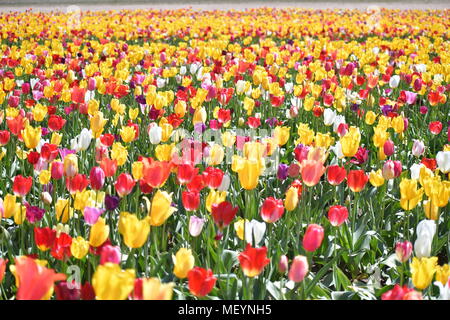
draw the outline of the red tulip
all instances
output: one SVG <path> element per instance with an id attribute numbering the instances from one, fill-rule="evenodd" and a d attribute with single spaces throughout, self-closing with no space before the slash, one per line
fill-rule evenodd
<path id="1" fill-rule="evenodd" d="M 299 282 L 303 281 L 309 270 L 309 268 L 308 259 L 304 256 L 299 255 L 294 258 L 288 275 L 289 280 L 293 281 L 294 282 Z"/>
<path id="2" fill-rule="evenodd" d="M 21 175 L 19 175 L 14 178 L 13 187 L 13 191 L 16 196 L 24 197 L 27 193 L 28 194 L 31 189 L 33 180 L 32 177 L 24 177 Z"/>
<path id="3" fill-rule="evenodd" d="M 331 207 L 330 208 L 328 212 L 328 218 L 332 226 L 339 226 L 341 225 L 347 220 L 348 216 L 348 209 L 344 206 L 339 205 L 335 205 Z"/>
<path id="4" fill-rule="evenodd" d="M 80 284 L 76 283 L 73 279 L 71 283 L 67 283 L 66 281 L 62 281 L 57 284 L 56 283 L 55 290 L 56 300 L 79 300 L 81 295 Z"/>
<path id="5" fill-rule="evenodd" d="M 116 182 L 115 184 L 115 188 L 117 192 L 120 197 L 123 197 L 127 195 L 131 192 L 134 187 L 136 183 L 131 175 L 127 173 L 121 173 L 118 177 Z"/>
<path id="6" fill-rule="evenodd" d="M 149 184 L 142 180 L 139 180 L 139 185 L 140 191 L 144 194 L 148 194 L 152 192 L 153 190 L 153 189 Z"/>
<path id="7" fill-rule="evenodd" d="M 347 174 L 346 169 L 337 165 L 330 165 L 332 166 L 328 166 L 327 179 L 330 184 L 336 186 L 342 183 L 345 179 Z"/>
<path id="8" fill-rule="evenodd" d="M 425 165 L 426 167 L 432 171 L 436 170 L 437 164 L 437 163 L 436 159 L 428 158 L 423 158 L 421 161 L 421 163 Z"/>
<path id="9" fill-rule="evenodd" d="M 93 167 L 90 172 L 90 184 L 93 190 L 101 190 L 105 182 L 105 173 L 101 167 Z"/>
<path id="10" fill-rule="evenodd" d="M 117 170 L 117 160 L 112 160 L 108 158 L 103 158 L 100 164 L 101 169 L 104 171 L 105 175 L 105 177 L 110 177 L 114 176 Z"/>
<path id="11" fill-rule="evenodd" d="M 51 252 L 51 254 L 55 259 L 62 260 L 66 258 L 70 258 L 71 256 L 71 252 L 70 248 L 72 243 L 72 239 L 69 235 L 65 233 L 61 233 L 59 237 L 56 238 L 53 246 Z"/>
<path id="12" fill-rule="evenodd" d="M 185 209 L 189 211 L 193 211 L 197 210 L 200 204 L 200 196 L 199 192 L 193 191 L 183 191 L 182 194 L 182 202 Z"/>
<path id="13" fill-rule="evenodd" d="M 30 151 L 27 156 L 27 160 L 30 164 L 34 166 L 34 165 L 38 163 L 40 158 L 41 157 L 39 153 L 34 151 Z"/>
<path id="14" fill-rule="evenodd" d="M 41 148 L 41 151 L 40 156 L 45 160 L 48 162 L 52 162 L 57 157 L 59 153 L 58 150 L 58 146 L 54 144 L 45 143 Z"/>
<path id="15" fill-rule="evenodd" d="M 277 221 L 281 218 L 284 213 L 284 209 L 283 200 L 279 199 L 276 199 L 272 197 L 269 197 L 265 199 L 261 208 L 261 216 L 265 222 L 270 223 L 276 222 Z"/>
<path id="16" fill-rule="evenodd" d="M 54 230 L 48 227 L 40 228 L 35 227 L 34 230 L 34 237 L 36 245 L 41 251 L 46 251 L 52 248 L 56 238 L 56 230 Z"/>
<path id="17" fill-rule="evenodd" d="M 351 170 L 348 174 L 347 179 L 347 183 L 349 188 L 354 192 L 359 192 L 364 189 L 365 186 L 369 179 L 368 177 L 363 170 Z"/>
<path id="18" fill-rule="evenodd" d="M 196 175 L 192 180 L 192 181 L 187 184 L 187 188 L 189 191 L 193 191 L 200 192 L 205 186 L 204 178 L 203 175 Z"/>
<path id="19" fill-rule="evenodd" d="M 432 134 L 437 135 L 442 131 L 443 127 L 442 123 L 439 121 L 429 122 L 429 129 Z"/>
<path id="20" fill-rule="evenodd" d="M 172 166 L 171 162 L 163 161 L 155 161 L 149 158 L 145 158 L 141 160 L 144 164 L 143 171 L 143 177 L 142 179 L 154 188 L 158 188 L 164 185 L 170 174 Z"/>
<path id="21" fill-rule="evenodd" d="M 234 218 L 239 208 L 237 207 L 233 207 L 232 204 L 227 201 L 225 201 L 218 204 L 213 204 L 212 207 L 212 214 L 215 224 L 221 229 L 229 225 Z"/>
<path id="22" fill-rule="evenodd" d="M 81 288 L 81 299 L 84 300 L 95 300 L 96 295 L 92 285 L 88 282 L 85 282 L 83 286 Z"/>
<path id="23" fill-rule="evenodd" d="M 37 264 L 33 258 L 26 257 L 15 258 L 16 275 L 17 274 L 19 286 L 17 292 L 16 298 L 19 300 L 40 300 L 46 295 L 53 286 L 55 281 L 66 280 L 66 275 L 60 273 L 56 274 L 54 270 L 43 267 Z"/>
<path id="24" fill-rule="evenodd" d="M 75 103 L 84 103 L 85 101 L 86 90 L 85 88 L 73 87 L 71 94 L 72 101 Z"/>
<path id="25" fill-rule="evenodd" d="M 60 116 L 56 115 L 50 115 L 49 119 L 48 120 L 48 126 L 50 130 L 54 131 L 58 131 L 62 129 L 66 122 L 66 120 Z"/>
<path id="26" fill-rule="evenodd" d="M 248 277 L 254 277 L 258 275 L 262 272 L 264 268 L 270 261 L 267 257 L 267 248 L 265 247 L 258 248 L 254 248 L 249 244 L 247 244 L 245 251 L 241 252 L 238 257 L 241 267 L 244 273 Z"/>
<path id="27" fill-rule="evenodd" d="M 190 292 L 194 295 L 198 297 L 202 297 L 207 295 L 213 288 L 216 282 L 217 278 L 213 274 L 212 270 L 210 269 L 207 270 L 199 267 L 195 267 L 188 272 L 188 285 Z"/>
<path id="28" fill-rule="evenodd" d="M 111 147 L 115 140 L 115 139 L 114 135 L 110 134 L 104 134 L 100 136 L 100 140 L 103 145 L 107 147 Z"/>
<path id="29" fill-rule="evenodd" d="M 5 145 L 9 142 L 10 138 L 10 132 L 6 130 L 0 130 L 0 146 L 4 146 Z"/>
<path id="30" fill-rule="evenodd" d="M 303 240 L 303 246 L 306 251 L 312 252 L 318 249 L 320 246 L 323 240 L 324 236 L 324 228 L 319 225 L 315 224 L 311 224 L 307 227 Z"/>
<path id="31" fill-rule="evenodd" d="M 223 171 L 218 168 L 211 167 L 207 167 L 202 173 L 205 184 L 211 188 L 215 189 L 219 187 L 221 184 L 224 175 Z"/>
<path id="32" fill-rule="evenodd" d="M 177 177 L 180 184 L 186 184 L 192 181 L 192 180 L 198 173 L 199 168 L 195 168 L 195 166 L 191 163 L 185 163 L 178 165 Z"/>
<path id="33" fill-rule="evenodd" d="M 76 194 L 75 193 L 84 191 L 89 184 L 89 180 L 87 178 L 84 174 L 76 174 L 75 176 L 71 178 L 67 177 L 66 182 L 66 187 L 68 191 L 72 194 Z"/>
<path id="34" fill-rule="evenodd" d="M 386 156 L 390 156 L 395 153 L 395 146 L 392 140 L 388 140 L 384 143 L 383 148 L 384 153 Z"/>

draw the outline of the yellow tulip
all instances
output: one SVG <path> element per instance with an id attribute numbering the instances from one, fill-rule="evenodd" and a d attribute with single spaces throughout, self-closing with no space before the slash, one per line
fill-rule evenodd
<path id="1" fill-rule="evenodd" d="M 112 160 L 116 160 L 118 166 L 121 166 L 125 164 L 127 160 L 128 152 L 126 148 L 120 143 L 119 142 L 115 142 L 112 147 L 111 154 L 111 158 Z"/>
<path id="2" fill-rule="evenodd" d="M 22 204 L 16 212 L 15 211 L 14 220 L 15 224 L 20 225 L 25 221 L 26 217 L 26 207 L 23 205 Z"/>
<path id="3" fill-rule="evenodd" d="M 424 257 L 419 259 L 414 257 L 412 262 L 410 266 L 411 267 L 412 277 L 413 284 L 417 289 L 422 290 L 426 289 L 430 284 L 436 271 L 438 258 L 436 257 L 432 257 L 428 258 Z"/>
<path id="4" fill-rule="evenodd" d="M 57 220 L 62 222 L 63 223 L 67 223 L 67 222 L 73 215 L 73 210 L 74 209 L 69 206 L 69 199 L 63 199 L 59 198 L 56 203 L 55 206 L 56 216 L 57 214 Z"/>
<path id="5" fill-rule="evenodd" d="M 182 279 L 186 278 L 188 273 L 194 266 L 195 260 L 191 250 L 189 249 L 184 248 L 180 248 L 177 252 L 175 256 L 171 256 L 174 264 L 174 268 L 173 272 L 178 278 Z"/>
<path id="6" fill-rule="evenodd" d="M 50 143 L 59 146 L 62 140 L 62 134 L 61 134 L 57 132 L 53 132 L 52 134 Z"/>
<path id="7" fill-rule="evenodd" d="M 95 138 L 99 138 L 103 131 L 103 129 L 108 120 L 103 117 L 103 113 L 99 111 L 90 119 L 90 128 L 92 131 L 93 135 Z"/>
<path id="8" fill-rule="evenodd" d="M 84 237 L 79 236 L 77 237 L 72 239 L 72 243 L 70 249 L 72 255 L 77 259 L 82 259 L 88 254 L 90 246 L 88 241 L 83 238 Z"/>
<path id="9" fill-rule="evenodd" d="M 223 147 L 218 144 L 214 144 L 211 148 L 209 153 L 208 164 L 212 166 L 221 164 L 224 158 L 224 151 Z"/>
<path id="10" fill-rule="evenodd" d="M 298 191 L 297 188 L 291 187 L 287 190 L 285 198 L 284 205 L 287 211 L 292 211 L 297 207 L 299 199 L 298 195 Z"/>
<path id="11" fill-rule="evenodd" d="M 405 210 L 410 210 L 414 209 L 422 198 L 424 192 L 423 188 L 417 189 L 417 180 L 409 179 L 404 179 L 400 183 L 400 191 L 401 195 L 400 202 L 401 207 Z"/>
<path id="12" fill-rule="evenodd" d="M 345 157 L 352 157 L 357 153 L 359 146 L 361 138 L 361 136 L 360 132 L 358 128 L 351 126 L 349 130 L 340 140 L 342 148 L 342 152 Z"/>
<path id="13" fill-rule="evenodd" d="M 375 187 L 378 187 L 383 185 L 385 181 L 382 175 L 381 169 L 374 171 L 372 170 L 369 175 L 369 180 L 371 184 Z"/>
<path id="14" fill-rule="evenodd" d="M 132 175 L 134 180 L 140 180 L 143 176 L 143 162 L 139 161 L 136 161 L 132 163 Z"/>
<path id="15" fill-rule="evenodd" d="M 43 185 L 45 185 L 49 183 L 51 178 L 51 172 L 48 170 L 42 170 L 39 175 L 39 183 Z"/>
<path id="16" fill-rule="evenodd" d="M 446 264 L 442 266 L 438 266 L 436 270 L 436 280 L 440 282 L 445 286 L 447 283 L 450 276 L 450 268 L 448 264 Z"/>
<path id="17" fill-rule="evenodd" d="M 297 141 L 297 143 L 302 143 L 300 144 L 308 145 L 312 144 L 312 143 L 314 139 L 314 132 L 313 130 L 309 128 L 308 124 L 301 123 L 298 128 L 298 132 L 299 138 Z"/>
<path id="18" fill-rule="evenodd" d="M 64 175 L 68 177 L 74 177 L 78 172 L 78 160 L 76 155 L 74 154 L 69 154 L 64 157 L 63 167 L 64 169 Z"/>
<path id="19" fill-rule="evenodd" d="M 274 130 L 274 138 L 276 142 L 279 146 L 283 146 L 284 145 L 288 142 L 290 135 L 290 127 L 282 126 L 283 127 L 277 126 Z"/>
<path id="20" fill-rule="evenodd" d="M 151 278 L 149 279 L 142 279 L 142 296 L 143 300 L 170 300 L 172 299 L 174 283 L 173 282 L 167 283 L 163 283 L 157 278 Z"/>
<path id="21" fill-rule="evenodd" d="M 155 151 L 156 158 L 160 161 L 169 161 L 172 159 L 172 155 L 175 151 L 175 144 L 161 144 L 156 146 Z"/>
<path id="22" fill-rule="evenodd" d="M 28 125 L 22 130 L 22 134 L 23 140 L 25 144 L 28 149 L 34 149 L 39 144 L 41 137 L 41 127 L 33 128 L 32 126 Z"/>
<path id="23" fill-rule="evenodd" d="M 92 283 L 97 300 L 125 300 L 134 289 L 135 275 L 135 270 L 132 269 L 122 270 L 119 265 L 108 262 L 103 265 L 99 265 L 92 278 Z"/>
<path id="24" fill-rule="evenodd" d="M 212 205 L 214 204 L 218 204 L 226 200 L 227 192 L 225 191 L 220 192 L 213 189 L 210 189 L 210 191 L 206 199 L 206 207 L 208 211 L 208 212 L 212 212 Z"/>
<path id="25" fill-rule="evenodd" d="M 434 203 L 430 200 L 425 200 L 423 203 L 423 204 L 425 215 L 427 218 L 428 219 L 434 220 L 438 220 L 439 216 L 439 207 L 433 204 Z"/>
<path id="26" fill-rule="evenodd" d="M 149 211 L 149 222 L 151 226 L 159 226 L 163 224 L 177 209 L 171 206 L 172 200 L 172 195 L 170 195 L 165 191 L 158 190 L 155 194 L 152 201 L 151 206 L 151 210 L 149 204 L 148 199 L 145 198 L 147 202 L 147 207 Z"/>
<path id="27" fill-rule="evenodd" d="M 5 218 L 10 218 L 15 216 L 16 214 L 20 209 L 20 203 L 16 203 L 16 197 L 15 195 L 7 194 L 4 199 L 3 202 L 3 207 L 4 211 L 3 214 Z"/>
<path id="28" fill-rule="evenodd" d="M 135 138 L 136 132 L 135 128 L 131 126 L 124 126 L 120 131 L 120 135 L 123 141 L 126 143 L 132 142 Z"/>
<path id="29" fill-rule="evenodd" d="M 47 107 L 42 105 L 42 104 L 37 103 L 39 104 L 36 104 L 32 111 L 33 115 L 33 119 L 38 122 L 40 122 L 44 120 L 44 119 L 47 114 Z"/>
<path id="30" fill-rule="evenodd" d="M 221 140 L 222 140 L 222 144 L 226 147 L 232 147 L 236 141 L 236 136 L 230 132 L 229 131 L 225 131 L 227 132 L 222 133 Z"/>
<path id="31" fill-rule="evenodd" d="M 249 221 L 250 220 L 240 218 L 237 222 L 234 223 L 234 228 L 238 237 L 240 240 L 244 240 L 244 229 L 245 223 L 248 223 Z"/>
<path id="32" fill-rule="evenodd" d="M 109 235 L 110 228 L 107 226 L 104 218 L 100 217 L 96 223 L 91 227 L 89 240 L 89 244 L 94 247 L 98 247 L 102 245 L 107 239 Z"/>
<path id="33" fill-rule="evenodd" d="M 130 248 L 138 248 L 142 247 L 147 239 L 150 232 L 150 226 L 148 223 L 147 219 L 139 220 L 136 215 L 124 212 L 120 214 L 119 227 L 119 232 L 123 235 L 124 243 Z"/>
<path id="34" fill-rule="evenodd" d="M 369 111 L 366 113 L 365 120 L 366 124 L 371 125 L 376 121 L 376 117 L 377 117 L 375 113 L 373 111 Z"/>

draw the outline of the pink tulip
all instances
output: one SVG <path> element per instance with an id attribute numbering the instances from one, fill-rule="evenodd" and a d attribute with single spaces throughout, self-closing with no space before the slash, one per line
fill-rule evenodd
<path id="1" fill-rule="evenodd" d="M 282 255 L 279 262 L 278 267 L 280 273 L 285 273 L 288 269 L 288 259 L 286 255 Z"/>
<path id="2" fill-rule="evenodd" d="M 117 246 L 106 245 L 101 249 L 100 258 L 100 264 L 102 265 L 108 262 L 116 264 L 119 264 L 121 261 L 121 257 L 120 248 Z"/>
<path id="3" fill-rule="evenodd" d="M 309 267 L 307 258 L 304 256 L 299 255 L 294 258 L 294 259 L 291 266 L 288 276 L 290 280 L 295 282 L 299 282 L 303 281 L 308 272 Z"/>
<path id="4" fill-rule="evenodd" d="M 100 209 L 92 207 L 85 207 L 83 212 L 84 214 L 84 218 L 87 224 L 92 226 L 93 225 L 96 223 L 101 214 L 105 213 L 105 209 Z"/>
<path id="5" fill-rule="evenodd" d="M 93 190 L 100 190 L 103 186 L 105 182 L 105 173 L 101 167 L 93 167 L 90 172 L 90 184 Z"/>
<path id="6" fill-rule="evenodd" d="M 324 236 L 324 228 L 319 225 L 315 224 L 311 224 L 307 227 L 303 240 L 303 246 L 306 251 L 312 252 L 318 249 L 320 246 L 323 240 Z"/>
<path id="7" fill-rule="evenodd" d="M 398 242 L 396 245 L 396 250 L 395 248 L 396 255 L 398 260 L 403 263 L 407 261 L 409 261 L 408 260 L 412 253 L 413 248 L 412 243 L 408 241 L 403 241 L 405 242 Z"/>
<path id="8" fill-rule="evenodd" d="M 331 207 L 330 208 L 328 212 L 328 218 L 331 224 L 332 225 L 336 227 L 341 225 L 347 220 L 348 216 L 348 209 L 344 206 L 339 205 L 335 205 Z"/>

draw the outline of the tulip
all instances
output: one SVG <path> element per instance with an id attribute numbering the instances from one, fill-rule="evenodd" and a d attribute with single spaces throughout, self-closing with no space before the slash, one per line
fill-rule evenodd
<path id="1" fill-rule="evenodd" d="M 27 125 L 23 131 L 22 129 L 22 134 L 23 140 L 25 144 L 28 149 L 33 149 L 37 147 L 41 138 L 42 130 L 41 132 L 41 127 L 34 128 L 28 125 Z"/>
<path id="2" fill-rule="evenodd" d="M 117 160 L 112 160 L 107 158 L 103 158 L 100 164 L 101 169 L 104 171 L 105 175 L 105 177 L 110 177 L 114 176 L 117 170 Z"/>
<path id="3" fill-rule="evenodd" d="M 217 189 L 221 184 L 224 176 L 224 172 L 218 168 L 211 167 L 207 167 L 203 172 L 202 174 L 203 180 L 206 185 L 212 189 Z"/>
<path id="4" fill-rule="evenodd" d="M 408 288 L 406 285 L 402 287 L 397 284 L 396 284 L 393 289 L 389 290 L 382 294 L 381 299 L 384 300 L 412 300 L 407 298 L 411 295 L 411 293 L 417 292 L 420 296 L 422 295 L 411 288 Z"/>
<path id="5" fill-rule="evenodd" d="M 412 149 L 412 153 L 415 157 L 419 157 L 422 156 L 425 150 L 425 147 L 423 142 L 419 140 L 414 140 L 413 146 Z"/>
<path id="6" fill-rule="evenodd" d="M 75 138 L 71 140 L 71 149 L 75 149 L 77 152 L 82 151 L 84 151 L 88 149 L 92 140 L 92 135 L 91 131 L 86 128 L 83 128 L 83 129 L 79 135 Z"/>
<path id="7" fill-rule="evenodd" d="M 161 162 L 157 161 L 150 161 L 147 159 L 142 160 L 144 164 L 143 171 L 143 176 L 142 180 L 149 184 L 152 188 L 159 188 L 163 186 L 168 178 L 170 174 L 172 166 L 170 162 L 164 161 Z"/>
<path id="8" fill-rule="evenodd" d="M 67 189 L 72 195 L 78 192 L 81 192 L 85 190 L 89 183 L 89 182 L 85 175 L 83 174 L 77 174 L 73 177 L 69 178 L 66 179 L 66 187 Z"/>
<path id="9" fill-rule="evenodd" d="M 335 186 L 339 185 L 341 183 L 345 180 L 347 174 L 346 169 L 337 165 L 330 165 L 332 166 L 328 166 L 327 177 L 328 182 L 332 185 Z"/>
<path id="10" fill-rule="evenodd" d="M 266 230 L 266 225 L 264 222 L 260 222 L 256 220 L 252 220 L 252 221 L 245 220 L 245 238 L 246 242 L 252 244 L 256 245 L 260 243 L 263 238 L 264 235 Z M 242 230 L 242 235 L 244 232 L 244 230 Z M 240 237 L 241 240 L 243 240 L 243 236 L 242 238 Z"/>
<path id="11" fill-rule="evenodd" d="M 114 185 L 116 190 L 118 194 L 121 198 L 127 195 L 131 192 L 134 187 L 136 183 L 131 175 L 127 173 L 121 173 L 118 177 Z"/>
<path id="12" fill-rule="evenodd" d="M 10 139 L 10 132 L 6 130 L 0 130 L 0 146 L 4 146 L 7 145 Z"/>
<path id="13" fill-rule="evenodd" d="M 381 170 L 374 171 L 372 170 L 369 175 L 369 180 L 373 187 L 378 187 L 384 184 L 385 181 L 382 174 Z"/>
<path id="14" fill-rule="evenodd" d="M 58 260 L 62 260 L 67 259 L 71 257 L 71 253 L 70 249 L 72 242 L 72 238 L 67 233 L 63 232 L 61 232 L 57 237 L 51 250 L 51 254 L 54 258 Z"/>
<path id="15" fill-rule="evenodd" d="M 400 82 L 400 76 L 396 75 L 394 75 L 390 78 L 389 82 L 389 86 L 392 88 L 397 88 Z"/>
<path id="16" fill-rule="evenodd" d="M 259 177 L 264 169 L 259 160 L 252 160 L 242 159 L 240 164 L 237 170 L 240 183 L 242 187 L 246 190 L 251 190 L 255 189 L 259 181 Z"/>
<path id="17" fill-rule="evenodd" d="M 55 288 L 56 300 L 79 300 L 81 296 L 81 290 L 80 285 L 75 282 L 73 279 L 71 283 L 67 283 L 67 281 L 62 281 L 57 284 L 56 284 Z"/>
<path id="18" fill-rule="evenodd" d="M 127 162 L 128 152 L 127 150 L 121 143 L 115 142 L 112 147 L 111 154 L 111 159 L 117 161 L 117 165 L 120 166 L 124 165 Z"/>
<path id="19" fill-rule="evenodd" d="M 395 176 L 394 166 L 394 162 L 391 160 L 389 160 L 384 163 L 382 171 L 383 178 L 387 180 L 393 179 Z"/>
<path id="20" fill-rule="evenodd" d="M 386 156 L 390 156 L 395 153 L 395 146 L 392 140 L 387 140 L 384 144 L 383 149 L 384 153 Z"/>
<path id="21" fill-rule="evenodd" d="M 103 113 L 99 111 L 97 111 L 90 120 L 90 128 L 93 134 L 94 139 L 95 138 L 99 138 L 101 135 L 103 131 L 103 129 L 108 120 L 103 117 Z"/>
<path id="22" fill-rule="evenodd" d="M 105 182 L 105 173 L 101 167 L 92 167 L 91 171 L 90 172 L 90 182 L 91 188 L 95 190 L 101 190 Z"/>
<path id="23" fill-rule="evenodd" d="M 14 178 L 13 185 L 13 191 L 16 196 L 24 197 L 25 196 L 30 192 L 32 185 L 33 180 L 32 177 L 23 177 L 22 175 L 18 175 Z"/>
<path id="24" fill-rule="evenodd" d="M 158 190 L 155 194 L 152 201 L 150 210 L 150 203 L 147 198 L 145 198 L 147 203 L 147 208 L 149 216 L 149 221 L 151 226 L 159 226 L 163 224 L 177 209 L 171 206 L 172 202 L 172 195 L 169 195 L 167 192 Z"/>
<path id="25" fill-rule="evenodd" d="M 76 155 L 74 154 L 69 154 L 64 157 L 63 167 L 64 165 L 64 175 L 67 177 L 74 177 L 77 173 L 78 175 L 78 160 Z"/>
<path id="26" fill-rule="evenodd" d="M 51 178 L 57 180 L 61 179 L 63 177 L 64 173 L 64 166 L 62 162 L 58 161 L 53 161 L 51 164 Z"/>
<path id="27" fill-rule="evenodd" d="M 282 255 L 278 264 L 278 269 L 280 273 L 285 273 L 288 269 L 288 259 L 286 255 Z"/>
<path id="28" fill-rule="evenodd" d="M 177 177 L 180 184 L 186 184 L 192 181 L 194 177 L 198 174 L 199 169 L 195 167 L 192 163 L 186 163 L 178 165 Z"/>
<path id="29" fill-rule="evenodd" d="M 407 262 L 412 253 L 413 247 L 412 248 L 412 243 L 408 241 L 403 241 L 405 242 L 397 242 L 395 250 L 397 259 L 402 263 Z"/>
<path id="30" fill-rule="evenodd" d="M 148 131 L 150 142 L 151 143 L 155 145 L 160 143 L 161 142 L 162 134 L 162 128 L 154 124 L 153 126 L 151 125 Z"/>
<path id="31" fill-rule="evenodd" d="M 339 205 L 335 205 L 331 207 L 330 208 L 328 212 L 328 218 L 332 226 L 339 226 L 341 225 L 347 220 L 348 216 L 348 210 L 346 207 Z"/>
<path id="32" fill-rule="evenodd" d="M 423 200 L 423 204 L 425 215 L 427 218 L 435 221 L 439 219 L 439 207 L 434 204 L 433 203 L 433 202 L 429 200 L 425 200 L 424 202 Z"/>
<path id="33" fill-rule="evenodd" d="M 96 223 L 91 227 L 89 240 L 89 244 L 93 247 L 98 247 L 102 245 L 107 239 L 109 235 L 110 230 L 109 226 L 107 226 L 105 221 L 101 216 Z"/>
<path id="34" fill-rule="evenodd" d="M 303 240 L 303 246 L 306 251 L 313 252 L 319 248 L 323 240 L 324 236 L 324 228 L 319 225 L 315 224 L 311 224 L 307 227 Z"/>
<path id="35" fill-rule="evenodd" d="M 248 277 L 253 277 L 257 276 L 262 272 L 264 268 L 271 261 L 267 257 L 267 248 L 265 247 L 258 248 L 254 248 L 249 244 L 247 244 L 245 251 L 241 252 L 238 257 L 241 267 L 244 273 Z"/>
<path id="36" fill-rule="evenodd" d="M 446 285 L 449 281 L 450 273 L 450 268 L 448 264 L 446 264 L 442 266 L 437 266 L 436 271 L 436 280 L 440 282 L 442 285 Z"/>
<path id="37" fill-rule="evenodd" d="M 363 170 L 350 170 L 347 177 L 347 183 L 349 188 L 354 192 L 359 192 L 363 190 L 366 184 L 369 179 L 368 177 Z"/>
<path id="38" fill-rule="evenodd" d="M 195 260 L 191 250 L 189 249 L 184 248 L 180 248 L 177 252 L 175 256 L 171 256 L 174 264 L 174 268 L 173 272 L 179 279 L 183 279 L 187 277 L 190 270 L 192 270 L 194 267 Z"/>
<path id="39" fill-rule="evenodd" d="M 66 223 L 73 215 L 73 210 L 74 209 L 69 206 L 69 200 L 67 199 L 63 199 L 59 198 L 56 203 L 55 205 L 55 209 L 57 218 L 57 220 L 63 222 L 61 223 Z"/>
<path id="40" fill-rule="evenodd" d="M 219 228 L 221 230 L 225 227 L 229 225 L 236 215 L 236 214 L 239 209 L 239 207 L 233 207 L 232 204 L 226 201 L 224 201 L 218 204 L 212 204 L 212 215 L 215 223 Z"/>
<path id="41" fill-rule="evenodd" d="M 323 174 L 325 173 L 326 169 L 321 161 L 311 160 L 303 160 L 301 166 L 301 173 L 304 184 L 310 187 L 315 186 L 319 181 Z"/>
<path id="42" fill-rule="evenodd" d="M 326 108 L 323 113 L 324 121 L 325 126 L 330 126 L 334 123 L 336 116 L 336 111 L 332 109 L 328 108 Z"/>
<path id="43" fill-rule="evenodd" d="M 98 219 L 105 211 L 105 209 L 99 209 L 94 207 L 90 207 L 86 206 L 83 212 L 84 218 L 87 224 L 91 226 L 95 224 L 98 220 Z"/>
<path id="44" fill-rule="evenodd" d="M 284 213 L 284 210 L 283 201 L 272 197 L 269 197 L 265 199 L 261 208 L 261 216 L 265 222 L 270 223 L 276 222 L 277 221 L 281 218 Z"/>
<path id="45" fill-rule="evenodd" d="M 432 134 L 437 135 L 442 131 L 443 126 L 441 122 L 439 121 L 429 122 L 429 129 Z"/>
<path id="46" fill-rule="evenodd" d="M 345 157 L 353 157 L 358 151 L 359 146 L 361 138 L 361 134 L 360 133 L 359 128 L 353 127 L 354 126 L 350 127 L 348 132 L 340 139 L 341 149 L 342 147 L 342 152 Z"/>
<path id="47" fill-rule="evenodd" d="M 198 297 L 203 297 L 207 295 L 213 288 L 217 280 L 214 276 L 212 270 L 208 269 L 208 270 L 198 267 L 196 267 L 189 271 L 188 276 L 188 285 L 190 292 L 194 295 Z"/>
<path id="48" fill-rule="evenodd" d="M 100 264 L 103 265 L 107 263 L 109 263 L 120 264 L 121 260 L 121 256 L 120 247 L 116 246 L 109 245 L 105 245 L 101 247 L 100 256 Z"/>
<path id="49" fill-rule="evenodd" d="M 19 283 L 17 292 L 16 299 L 21 300 L 37 300 L 49 298 L 48 293 L 53 291 L 53 286 L 56 281 L 65 280 L 66 276 L 60 273 L 55 273 L 53 269 L 48 269 L 45 267 L 38 265 L 34 259 L 26 257 L 15 258 L 15 271 L 17 282 Z"/>
<path id="50" fill-rule="evenodd" d="M 288 142 L 290 135 L 290 127 L 288 127 L 282 126 L 284 127 L 277 126 L 274 130 L 274 138 L 276 142 L 279 146 L 283 146 L 284 145 Z"/>
<path id="51" fill-rule="evenodd" d="M 46 251 L 52 248 L 56 238 L 56 231 L 48 227 L 40 228 L 35 227 L 34 230 L 34 237 L 36 245 L 41 251 Z"/>
<path id="52" fill-rule="evenodd" d="M 143 246 L 147 239 L 150 232 L 150 226 L 147 219 L 139 220 L 137 216 L 133 214 L 127 212 L 123 212 L 120 214 L 119 225 L 119 233 L 122 234 L 124 242 L 129 248 L 139 248 Z"/>
<path id="53" fill-rule="evenodd" d="M 446 174 L 450 172 L 450 151 L 440 151 L 436 154 L 436 158 L 437 166 L 442 173 Z"/>
<path id="54" fill-rule="evenodd" d="M 89 242 L 79 235 L 77 238 L 72 239 L 72 242 L 70 246 L 70 251 L 73 256 L 77 259 L 82 259 L 88 254 L 90 246 L 89 247 Z"/>
<path id="55" fill-rule="evenodd" d="M 192 237 L 196 237 L 200 235 L 201 232 L 206 221 L 206 219 L 200 218 L 196 216 L 191 216 L 189 222 L 189 232 Z"/>
<path id="56" fill-rule="evenodd" d="M 412 280 L 415 287 L 420 290 L 424 290 L 430 285 L 437 268 L 437 263 L 438 259 L 437 257 L 425 258 L 427 257 L 419 258 L 414 257 L 412 263 L 410 264 L 412 276 Z"/>
<path id="57" fill-rule="evenodd" d="M 136 134 L 137 133 L 134 127 L 130 126 L 124 126 L 120 131 L 120 135 L 122 139 L 123 142 L 128 143 L 133 142 L 131 141 L 135 140 Z"/>
<path id="58" fill-rule="evenodd" d="M 103 265 L 98 266 L 92 278 L 92 283 L 97 300 L 125 300 L 133 290 L 135 278 L 135 272 L 133 269 L 121 270 L 120 265 L 107 262 Z"/>
<path id="59" fill-rule="evenodd" d="M 297 189 L 295 187 L 291 187 L 287 190 L 285 198 L 284 205 L 287 211 L 292 211 L 297 207 L 299 199 L 299 197 Z"/>
<path id="60" fill-rule="evenodd" d="M 299 255 L 294 258 L 288 275 L 289 280 L 290 280 L 297 283 L 303 281 L 309 270 L 308 260 L 305 256 Z"/>
<path id="61" fill-rule="evenodd" d="M 163 284 L 158 278 L 154 278 L 144 279 L 140 278 L 135 280 L 135 283 L 133 297 L 134 300 L 170 300 L 172 299 L 174 283 L 172 282 Z"/>
<path id="62" fill-rule="evenodd" d="M 422 199 L 423 194 L 424 190 L 423 188 L 417 189 L 417 180 L 402 179 L 400 183 L 400 195 L 401 193 L 400 203 L 401 207 L 405 210 L 413 210 Z"/>

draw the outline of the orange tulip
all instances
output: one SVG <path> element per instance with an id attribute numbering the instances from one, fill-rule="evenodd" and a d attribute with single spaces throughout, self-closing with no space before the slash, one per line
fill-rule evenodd
<path id="1" fill-rule="evenodd" d="M 154 188 L 158 188 L 164 185 L 169 176 L 171 172 L 172 167 L 172 163 L 167 161 L 156 161 L 150 158 L 145 158 L 141 160 L 144 164 L 143 171 L 143 176 L 142 180 Z"/>

